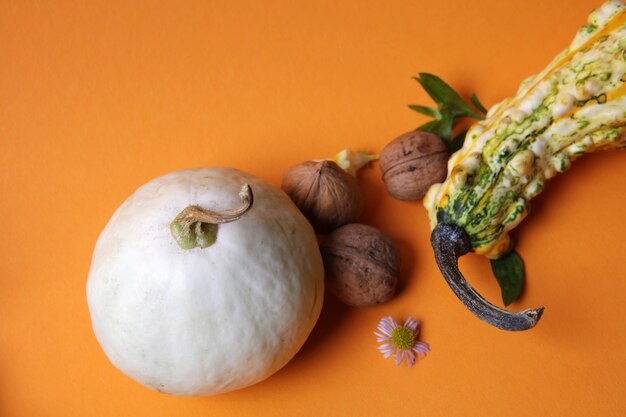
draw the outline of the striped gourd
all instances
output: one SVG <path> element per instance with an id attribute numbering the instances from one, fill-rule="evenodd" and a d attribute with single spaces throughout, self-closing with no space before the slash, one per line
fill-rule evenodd
<path id="1" fill-rule="evenodd" d="M 543 307 L 514 313 L 493 306 L 472 289 L 458 270 L 458 257 L 471 251 L 495 259 L 512 249 L 508 232 L 519 224 L 529 211 L 529 200 L 541 192 L 547 180 L 568 169 L 572 161 L 582 154 L 599 150 L 626 147 L 626 19 L 625 6 L 621 1 L 613 0 L 607 2 L 589 16 L 588 24 L 580 29 L 570 46 L 556 57 L 542 72 L 524 81 L 515 96 L 492 107 L 484 120 L 474 125 L 467 133 L 464 146 L 452 155 L 448 163 L 448 175 L 444 183 L 432 185 L 424 201 L 433 230 L 431 239 L 439 267 L 455 293 L 467 307 L 483 320 L 504 330 L 524 330 L 534 326 L 543 312 Z"/>

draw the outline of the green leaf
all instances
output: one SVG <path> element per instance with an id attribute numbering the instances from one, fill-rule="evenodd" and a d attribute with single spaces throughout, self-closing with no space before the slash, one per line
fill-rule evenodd
<path id="1" fill-rule="evenodd" d="M 475 107 L 482 113 L 485 114 L 487 113 L 487 110 L 482 104 L 479 100 L 476 94 L 472 94 L 471 98 L 470 98 Z"/>
<path id="2" fill-rule="evenodd" d="M 432 74 L 426 73 L 421 73 L 415 78 L 429 95 L 437 104 L 439 108 L 439 112 L 443 114 L 450 114 L 453 116 L 470 117 L 482 119 L 481 115 L 475 113 L 471 106 L 463 100 L 459 94 L 440 78 Z"/>
<path id="3" fill-rule="evenodd" d="M 442 138 L 450 153 L 454 152 L 463 146 L 464 139 L 467 131 L 462 132 L 451 139 L 452 129 L 459 118 L 469 117 L 480 120 L 484 119 L 483 115 L 476 112 L 469 103 L 464 100 L 459 94 L 440 78 L 432 74 L 426 73 L 420 73 L 418 77 L 414 77 L 434 101 L 437 105 L 437 109 L 419 105 L 409 105 L 410 109 L 422 114 L 429 116 L 435 119 L 420 126 L 415 130 L 422 131 L 427 131 L 435 134 Z M 487 112 L 474 93 L 470 99 L 479 112 Z"/>
<path id="4" fill-rule="evenodd" d="M 462 148 L 462 147 L 464 143 L 465 137 L 468 130 L 466 129 L 461 132 L 455 136 L 452 140 L 448 141 L 447 145 L 448 147 L 448 152 L 451 154 Z"/>
<path id="5" fill-rule="evenodd" d="M 440 112 L 435 109 L 428 107 L 417 105 L 409 105 L 408 107 L 412 110 L 413 110 L 417 112 L 434 118 L 439 119 L 442 117 L 440 113 Z"/>
<path id="6" fill-rule="evenodd" d="M 501 289 L 502 297 L 505 306 L 509 305 L 514 301 L 518 299 L 522 292 L 524 281 L 524 268 L 523 263 L 519 255 L 515 251 L 512 251 L 497 259 L 491 261 L 492 270 Z"/>
<path id="7" fill-rule="evenodd" d="M 457 106 L 455 105 L 450 105 L 446 103 L 443 103 L 438 106 L 439 108 L 440 113 L 448 115 L 455 118 L 466 117 L 469 115 L 463 111 L 459 110 Z"/>
<path id="8" fill-rule="evenodd" d="M 436 103 L 447 103 L 458 102 L 465 104 L 461 97 L 446 83 L 440 78 L 432 74 L 426 73 L 421 73 L 415 79 L 421 84 L 424 89 Z M 468 110 L 471 111 L 471 109 L 468 105 Z"/>
<path id="9" fill-rule="evenodd" d="M 430 132 L 438 136 L 448 145 L 450 139 L 453 121 L 453 117 L 445 116 L 440 120 L 433 120 L 422 125 L 415 130 Z"/>

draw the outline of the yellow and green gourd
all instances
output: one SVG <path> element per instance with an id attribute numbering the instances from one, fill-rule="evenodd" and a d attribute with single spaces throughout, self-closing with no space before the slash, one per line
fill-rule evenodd
<path id="1" fill-rule="evenodd" d="M 588 24 L 580 29 L 570 46 L 556 57 L 542 72 L 524 81 L 515 96 L 491 107 L 486 118 L 470 128 L 462 148 L 452 155 L 448 163 L 448 175 L 445 182 L 431 186 L 424 200 L 432 229 L 431 240 L 439 267 L 454 292 L 469 309 L 482 320 L 504 330 L 524 330 L 534 327 L 543 312 L 543 307 L 515 313 L 498 308 L 484 299 L 468 284 L 458 268 L 457 258 L 471 251 L 495 260 L 512 249 L 508 233 L 528 215 L 530 200 L 542 191 L 547 180 L 568 169 L 573 160 L 585 153 L 626 147 L 626 19 L 625 6 L 621 1 L 610 0 L 589 15 Z"/>

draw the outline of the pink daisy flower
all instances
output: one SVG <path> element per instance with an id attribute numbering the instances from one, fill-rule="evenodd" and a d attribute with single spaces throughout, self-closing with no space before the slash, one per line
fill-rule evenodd
<path id="1" fill-rule="evenodd" d="M 373 333 L 377 336 L 377 342 L 382 343 L 378 348 L 386 359 L 395 354 L 395 365 L 399 366 L 404 360 L 409 368 L 413 366 L 417 359 L 422 359 L 426 354 L 430 352 L 429 345 L 416 340 L 419 333 L 419 322 L 412 317 L 408 317 L 403 326 L 399 325 L 392 317 L 388 316 L 381 319 L 377 327 L 378 331 Z"/>

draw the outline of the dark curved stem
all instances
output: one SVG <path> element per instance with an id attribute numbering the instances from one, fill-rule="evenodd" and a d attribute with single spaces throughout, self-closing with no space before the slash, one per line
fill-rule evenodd
<path id="1" fill-rule="evenodd" d="M 432 232 L 431 241 L 439 268 L 450 287 L 463 304 L 480 319 L 498 328 L 509 331 L 517 331 L 526 330 L 534 327 L 542 315 L 544 308 L 529 309 L 519 312 L 510 312 L 495 306 L 478 294 L 466 280 L 458 268 L 458 258 L 472 250 L 470 239 L 466 232 L 461 228 L 453 224 L 438 224 Z"/>

